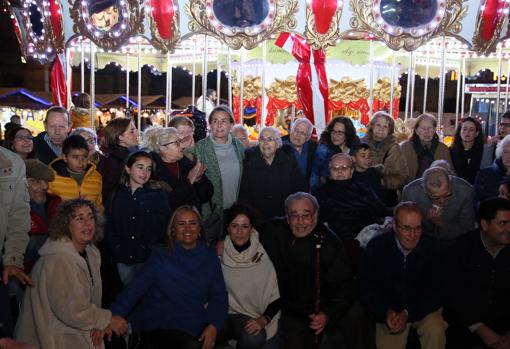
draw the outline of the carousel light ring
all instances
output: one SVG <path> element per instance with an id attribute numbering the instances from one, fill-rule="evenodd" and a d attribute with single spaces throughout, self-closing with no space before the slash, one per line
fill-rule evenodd
<path id="1" fill-rule="evenodd" d="M 140 4 L 135 0 L 76 0 L 73 2 L 69 0 L 71 6 L 70 13 L 74 22 L 73 31 L 89 39 L 93 42 L 100 48 L 108 50 L 117 50 L 130 37 L 134 36 L 139 32 L 143 32 L 143 15 L 140 10 Z"/>
<path id="2" fill-rule="evenodd" d="M 24 55 L 28 57 L 32 57 L 42 62 L 47 62 L 51 60 L 57 52 L 62 52 L 64 47 L 64 39 L 62 27 L 62 19 L 60 5 L 57 3 L 50 3 L 50 1 L 54 2 L 58 0 L 44 0 L 40 1 L 36 0 L 26 0 L 22 2 L 21 15 L 21 21 L 25 31 L 25 38 L 26 42 Z"/>
<path id="3" fill-rule="evenodd" d="M 430 39 L 439 35 L 456 36 L 462 29 L 461 20 L 467 15 L 467 4 L 462 0 L 427 0 L 423 8 L 413 3 L 413 8 L 409 10 L 409 0 L 398 1 L 390 0 L 351 0 L 350 4 L 353 15 L 350 21 L 351 30 L 347 31 L 346 35 L 352 35 L 361 32 L 368 32 L 380 40 L 385 42 L 388 47 L 395 50 L 403 48 L 408 51 L 413 51 Z"/>
<path id="4" fill-rule="evenodd" d="M 343 0 L 306 0 L 306 23 L 304 35 L 306 38 L 308 43 L 315 49 L 320 49 L 335 45 L 339 32 L 339 25 L 343 7 Z"/>
<path id="5" fill-rule="evenodd" d="M 229 0 L 225 1 L 213 0 L 191 0 L 186 5 L 185 9 L 189 19 L 188 26 L 190 31 L 207 34 L 216 37 L 230 47 L 237 50 L 241 48 L 252 49 L 276 32 L 287 31 L 295 28 L 297 24 L 294 16 L 298 9 L 298 0 Z"/>
<path id="6" fill-rule="evenodd" d="M 497 44 L 500 40 L 500 36 L 504 23 L 509 11 L 509 2 L 505 0 L 483 0 L 480 4 L 479 11 L 477 15 L 476 27 L 472 41 L 474 50 L 487 54 L 493 52 L 496 48 Z"/>
<path id="7" fill-rule="evenodd" d="M 146 6 L 146 14 L 149 20 L 149 24 L 152 36 L 150 40 L 153 46 L 164 52 L 173 51 L 180 37 L 179 25 L 180 20 L 177 0 L 149 0 L 150 6 Z"/>

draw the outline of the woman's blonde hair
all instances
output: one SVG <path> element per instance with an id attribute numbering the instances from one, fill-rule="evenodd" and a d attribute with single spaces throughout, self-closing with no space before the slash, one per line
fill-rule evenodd
<path id="1" fill-rule="evenodd" d="M 201 216 L 198 210 L 195 206 L 189 205 L 182 205 L 175 210 L 170 220 L 167 230 L 164 243 L 164 247 L 168 250 L 173 250 L 175 246 L 175 235 L 174 230 L 177 218 L 178 215 L 184 212 L 190 212 L 194 213 L 197 217 L 199 222 L 200 228 L 200 232 L 199 239 L 203 239 L 203 236 L 205 231 L 203 221 Z"/>

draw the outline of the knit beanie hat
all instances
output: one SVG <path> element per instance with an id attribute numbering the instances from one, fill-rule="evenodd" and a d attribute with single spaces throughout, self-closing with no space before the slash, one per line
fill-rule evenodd
<path id="1" fill-rule="evenodd" d="M 54 180 L 54 174 L 49 167 L 37 159 L 25 159 L 26 171 L 26 178 L 33 178 L 39 180 L 44 180 L 50 182 Z"/>

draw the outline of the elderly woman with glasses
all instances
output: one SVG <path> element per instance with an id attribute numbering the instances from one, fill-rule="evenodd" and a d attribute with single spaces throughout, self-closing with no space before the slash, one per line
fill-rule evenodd
<path id="1" fill-rule="evenodd" d="M 451 164 L 451 159 L 449 149 L 444 143 L 440 142 L 439 138 L 436 132 L 437 126 L 437 121 L 433 115 L 425 113 L 420 115 L 416 121 L 412 136 L 409 140 L 402 143 L 401 147 L 403 155 L 406 160 L 409 175 L 407 181 L 408 182 L 421 177 L 424 171 L 430 166 L 433 161 L 442 159 L 447 161 Z"/>
<path id="2" fill-rule="evenodd" d="M 291 147 L 287 144 L 283 145 L 279 130 L 273 127 L 265 127 L 259 132 L 258 146 L 246 150 L 239 199 L 258 209 L 265 219 L 270 219 L 274 216 L 280 216 L 284 215 L 284 202 L 286 197 L 298 191 L 307 191 L 307 186 Z"/>
<path id="3" fill-rule="evenodd" d="M 83 137 L 86 141 L 89 149 L 88 160 L 93 162 L 97 166 L 104 156 L 97 148 L 97 135 L 92 129 L 85 127 L 80 127 L 74 129 L 70 135 L 79 135 Z"/>
<path id="4" fill-rule="evenodd" d="M 155 179 L 161 181 L 168 194 L 169 204 L 173 210 L 182 205 L 186 204 L 198 207 L 210 200 L 213 193 L 213 187 L 210 181 L 204 174 L 208 167 L 198 160 L 194 163 L 183 155 L 184 146 L 176 128 L 172 127 L 166 128 L 152 128 L 146 131 L 143 136 L 143 146 L 149 151 L 155 163 L 154 174 Z"/>

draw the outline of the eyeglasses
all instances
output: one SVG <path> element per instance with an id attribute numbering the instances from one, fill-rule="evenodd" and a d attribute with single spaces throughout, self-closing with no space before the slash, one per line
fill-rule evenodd
<path id="1" fill-rule="evenodd" d="M 343 171 L 350 170 L 354 167 L 351 166 L 344 165 L 340 166 L 331 166 L 329 167 L 330 171 L 337 171 L 341 172 Z"/>
<path id="2" fill-rule="evenodd" d="M 295 222 L 300 220 L 305 221 L 311 221 L 313 218 L 315 214 L 316 213 L 306 213 L 304 214 L 290 214 L 288 215 L 288 219 Z"/>
<path id="3" fill-rule="evenodd" d="M 508 128 L 510 127 L 510 123 L 500 122 L 499 125 L 500 128 Z"/>
<path id="4" fill-rule="evenodd" d="M 429 196 L 429 199 L 432 201 L 436 201 L 438 200 L 450 198 L 453 194 L 454 193 L 450 192 L 448 193 L 443 195 L 437 196 Z"/>
<path id="5" fill-rule="evenodd" d="M 33 137 L 30 135 L 26 136 L 15 136 L 14 138 L 15 140 L 24 141 L 22 140 L 29 141 L 33 141 Z"/>
<path id="6" fill-rule="evenodd" d="M 293 135 L 301 137 L 308 137 L 309 133 L 305 132 L 298 131 L 295 131 L 291 132 Z"/>
<path id="7" fill-rule="evenodd" d="M 404 232 L 407 233 L 421 233 L 423 229 L 422 225 L 413 227 L 408 226 L 404 225 L 399 225 L 401 224 L 397 223 L 398 228 Z"/>
<path id="8" fill-rule="evenodd" d="M 260 136 L 259 138 L 259 142 L 262 143 L 268 143 L 276 141 L 279 138 L 273 137 L 268 137 Z"/>
<path id="9" fill-rule="evenodd" d="M 177 144 L 177 146 L 180 146 L 181 144 L 181 140 L 175 140 L 177 141 L 173 141 L 162 145 L 161 146 L 167 147 L 173 144 Z"/>

